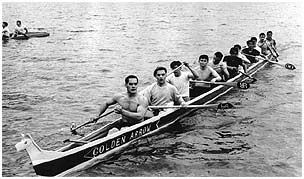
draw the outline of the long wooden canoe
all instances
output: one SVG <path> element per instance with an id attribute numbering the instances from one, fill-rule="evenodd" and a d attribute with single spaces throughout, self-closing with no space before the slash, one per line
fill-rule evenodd
<path id="1" fill-rule="evenodd" d="M 56 151 L 49 151 L 41 149 L 29 134 L 23 135 L 22 141 L 16 144 L 17 151 L 25 149 L 30 157 L 35 171 L 37 175 L 46 176 L 63 176 L 75 170 L 81 169 L 90 165 L 104 161 L 118 154 L 132 143 L 144 137 L 152 135 L 160 130 L 169 126 L 197 109 L 183 108 L 185 109 L 171 109 L 156 116 L 144 121 L 141 123 L 125 128 L 115 133 L 108 135 L 108 131 L 116 124 L 117 120 L 97 130 L 92 132 L 86 136 Z M 229 86 L 219 85 L 207 92 L 198 96 L 187 102 L 190 105 L 208 104 L 226 93 L 234 87 Z M 252 75 L 264 67 L 270 61 L 259 61 L 251 66 L 247 71 L 247 76 L 241 73 L 227 81 L 230 82 L 238 82 L 243 81 L 248 78 L 248 75 Z"/>

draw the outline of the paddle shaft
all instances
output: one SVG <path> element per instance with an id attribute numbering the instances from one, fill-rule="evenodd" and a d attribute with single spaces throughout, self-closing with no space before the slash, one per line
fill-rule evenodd
<path id="1" fill-rule="evenodd" d="M 205 108 L 214 107 L 218 107 L 219 104 L 209 104 L 207 105 L 192 105 L 184 106 L 184 107 L 179 105 L 173 106 L 149 106 L 149 108 L 153 109 L 157 109 L 172 108 Z"/>
<path id="2" fill-rule="evenodd" d="M 73 129 L 71 129 L 72 132 L 75 131 L 80 128 L 86 125 L 95 122 L 93 121 L 88 121 L 84 123 L 79 126 L 78 126 Z M 96 118 L 95 120 L 97 121 L 97 120 L 110 114 L 114 112 L 114 110 L 113 110 L 109 112 Z"/>
<path id="3" fill-rule="evenodd" d="M 190 82 L 200 83 L 211 84 L 220 85 L 235 86 L 238 84 L 235 82 L 218 82 L 204 81 L 193 80 Z"/>
<path id="4" fill-rule="evenodd" d="M 247 77 L 255 81 L 257 81 L 257 79 L 253 77 L 252 77 L 249 75 L 241 71 L 238 71 Z"/>
<path id="5" fill-rule="evenodd" d="M 183 66 L 183 64 L 182 64 L 167 74 L 167 76 L 168 76 L 173 73 L 177 70 Z"/>

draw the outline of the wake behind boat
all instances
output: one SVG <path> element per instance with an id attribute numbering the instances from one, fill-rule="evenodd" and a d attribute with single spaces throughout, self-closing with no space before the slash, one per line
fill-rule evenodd
<path id="1" fill-rule="evenodd" d="M 37 175 L 46 176 L 63 176 L 75 170 L 88 166 L 92 163 L 105 161 L 118 154 L 133 143 L 138 140 L 151 135 L 165 128 L 181 119 L 198 108 L 174 108 L 160 114 L 135 125 L 125 128 L 115 133 L 108 135 L 109 130 L 117 124 L 118 120 L 115 121 L 87 135 L 56 151 L 50 151 L 41 149 L 31 136 L 30 134 L 23 135 L 22 140 L 16 146 L 18 151 L 25 149 L 30 157 L 35 171 Z M 201 94 L 186 103 L 189 105 L 205 105 L 209 104 L 221 96 L 230 91 L 233 87 L 228 85 L 219 85 L 205 93 Z M 254 74 L 260 70 L 269 63 L 269 60 L 261 60 L 253 64 L 247 69 L 247 74 L 241 73 L 226 82 L 241 82 L 250 78 Z"/>

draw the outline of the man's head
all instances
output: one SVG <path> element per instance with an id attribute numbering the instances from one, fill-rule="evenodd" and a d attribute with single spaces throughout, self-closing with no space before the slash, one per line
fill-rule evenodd
<path id="1" fill-rule="evenodd" d="M 203 54 L 205 55 L 200 55 L 200 56 L 198 61 L 201 67 L 203 67 L 207 66 L 207 65 L 209 61 L 209 59 L 208 55 L 207 55 Z"/>
<path id="2" fill-rule="evenodd" d="M 181 67 L 182 63 L 179 61 L 175 61 L 171 62 L 170 66 L 172 70 L 175 70 L 174 73 L 175 76 L 180 76 L 181 72 Z M 176 69 L 177 68 L 179 69 Z"/>
<path id="3" fill-rule="evenodd" d="M 236 56 L 238 53 L 238 49 L 234 47 L 232 47 L 229 52 L 231 56 Z"/>
<path id="4" fill-rule="evenodd" d="M 19 20 L 17 20 L 16 23 L 17 26 L 21 26 L 21 21 Z"/>
<path id="5" fill-rule="evenodd" d="M 165 81 L 167 73 L 167 69 L 164 67 L 158 67 L 154 70 L 154 74 L 153 72 L 155 78 L 157 79 L 157 83 L 160 84 L 160 85 L 165 83 Z"/>
<path id="6" fill-rule="evenodd" d="M 267 38 L 270 39 L 272 38 L 272 31 L 268 31 L 267 34 Z"/>
<path id="7" fill-rule="evenodd" d="M 259 39 L 262 40 L 264 40 L 266 36 L 265 33 L 260 33 L 259 35 Z"/>
<path id="8" fill-rule="evenodd" d="M 253 49 L 255 46 L 254 42 L 252 40 L 248 40 L 247 42 L 247 46 L 251 49 Z"/>
<path id="9" fill-rule="evenodd" d="M 131 94 L 133 94 L 137 93 L 138 77 L 134 75 L 128 75 L 125 79 L 125 85 L 127 89 L 127 92 Z"/>
<path id="10" fill-rule="evenodd" d="M 2 24 L 3 28 L 8 26 L 8 23 L 7 22 L 3 22 Z"/>
<path id="11" fill-rule="evenodd" d="M 257 40 L 257 38 L 255 37 L 251 37 L 250 41 L 251 40 L 253 42 L 254 46 L 256 46 Z"/>
<path id="12" fill-rule="evenodd" d="M 223 56 L 224 55 L 220 52 L 216 52 L 214 55 L 213 60 L 213 62 L 215 65 L 219 63 L 221 60 Z"/>

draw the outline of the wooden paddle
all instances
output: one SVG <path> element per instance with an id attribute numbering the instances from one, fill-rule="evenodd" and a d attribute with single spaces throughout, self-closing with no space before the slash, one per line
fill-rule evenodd
<path id="1" fill-rule="evenodd" d="M 191 80 L 190 82 L 200 83 L 211 84 L 220 85 L 224 85 L 228 86 L 237 87 L 241 89 L 248 89 L 250 87 L 249 83 L 243 82 L 217 82 L 203 81 Z"/>
<path id="2" fill-rule="evenodd" d="M 168 76 L 173 73 L 177 70 L 183 66 L 183 62 L 182 64 L 167 74 L 167 76 Z"/>
<path id="3" fill-rule="evenodd" d="M 114 110 L 110 111 L 107 113 L 103 115 L 99 116 L 96 118 L 92 120 L 86 122 L 76 127 L 77 126 L 73 126 L 75 125 L 73 123 L 72 126 L 70 128 L 71 133 L 73 134 L 77 134 L 76 130 L 88 124 L 92 123 L 96 123 L 99 119 L 108 115 L 114 112 Z"/>
<path id="4" fill-rule="evenodd" d="M 178 105 L 174 106 L 149 106 L 149 108 L 153 109 L 157 109 L 172 108 L 204 108 L 217 107 L 219 109 L 229 109 L 235 107 L 232 104 L 227 102 L 227 103 L 212 104 L 202 105 L 192 105 L 182 106 Z"/>
<path id="5" fill-rule="evenodd" d="M 260 56 L 256 56 L 247 54 L 246 53 L 242 53 L 242 54 L 253 57 L 259 59 L 265 60 L 269 62 L 269 63 L 276 64 L 285 68 L 289 70 L 293 70 L 297 68 L 292 64 L 288 63 L 284 64 L 274 61 L 269 60 L 264 58 Z M 274 58 L 278 58 L 276 57 L 274 56 Z"/>

